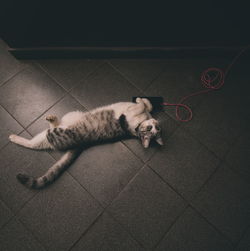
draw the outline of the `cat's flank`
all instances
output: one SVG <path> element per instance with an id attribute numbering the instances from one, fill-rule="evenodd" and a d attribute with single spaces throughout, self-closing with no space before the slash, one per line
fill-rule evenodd
<path id="1" fill-rule="evenodd" d="M 68 113 L 60 120 L 54 115 L 47 116 L 46 119 L 50 124 L 50 128 L 42 132 L 31 139 L 26 139 L 17 135 L 10 135 L 9 138 L 12 142 L 27 148 L 38 150 L 62 150 L 67 152 L 41 177 L 35 178 L 26 174 L 18 174 L 17 179 L 23 184 L 30 188 L 41 188 L 55 180 L 74 160 L 82 150 L 85 147 L 101 142 L 112 140 L 118 140 L 127 135 L 139 137 L 145 149 L 149 146 L 150 140 L 154 138 L 161 146 L 163 144 L 160 132 L 159 124 L 157 120 L 153 119 L 150 113 L 152 109 L 151 103 L 146 99 L 137 98 L 136 103 L 126 102 L 122 102 L 98 108 L 88 112 L 77 111 Z"/>

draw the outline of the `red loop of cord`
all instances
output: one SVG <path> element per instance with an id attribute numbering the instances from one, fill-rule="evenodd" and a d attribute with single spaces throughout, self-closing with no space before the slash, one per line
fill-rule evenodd
<path id="1" fill-rule="evenodd" d="M 187 122 L 191 120 L 193 116 L 192 110 L 191 109 L 188 105 L 184 104 L 183 105 L 183 101 L 193 96 L 197 96 L 201 94 L 210 92 L 211 91 L 220 89 L 224 84 L 225 80 L 225 78 L 230 69 L 243 52 L 249 48 L 250 48 L 250 44 L 249 46 L 243 48 L 235 57 L 226 69 L 225 72 L 221 69 L 215 67 L 209 68 L 202 72 L 201 77 L 201 81 L 203 85 L 207 89 L 197 92 L 191 94 L 183 97 L 184 98 L 181 98 L 180 102 L 176 104 L 168 103 L 163 103 L 163 105 L 168 106 L 175 106 L 176 108 L 176 119 L 182 122 Z M 189 113 L 189 117 L 186 119 L 182 119 L 179 113 L 179 109 L 180 107 L 184 108 Z"/>

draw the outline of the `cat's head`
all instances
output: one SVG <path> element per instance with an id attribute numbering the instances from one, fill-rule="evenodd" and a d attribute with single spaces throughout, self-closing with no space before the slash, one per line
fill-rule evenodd
<path id="1" fill-rule="evenodd" d="M 153 138 L 159 145 L 163 145 L 163 141 L 161 135 L 161 128 L 159 127 L 159 123 L 157 120 L 153 119 L 149 119 L 142 122 L 137 129 L 137 132 L 138 136 L 141 140 L 142 144 L 144 147 L 144 148 L 148 148 L 150 142 Z"/>

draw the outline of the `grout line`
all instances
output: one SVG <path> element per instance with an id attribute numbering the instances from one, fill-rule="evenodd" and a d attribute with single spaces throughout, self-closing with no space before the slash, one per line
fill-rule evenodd
<path id="1" fill-rule="evenodd" d="M 106 63 L 104 62 L 103 62 L 98 65 L 91 71 L 87 74 L 86 75 L 85 77 L 78 81 L 78 84 L 77 84 L 70 89 L 69 92 L 69 93 L 72 92 L 73 89 L 75 89 L 81 85 L 79 84 L 81 84 L 85 81 L 94 73 Z"/>
<path id="2" fill-rule="evenodd" d="M 1 103 L 0 106 L 1 107 L 2 107 L 4 111 L 5 109 L 5 113 L 6 112 L 20 125 L 24 130 L 24 126 L 11 114 Z"/>
<path id="3" fill-rule="evenodd" d="M 169 227 L 162 235 L 162 236 L 157 243 L 156 243 L 152 249 L 153 250 L 155 250 L 159 245 L 165 237 L 171 230 L 176 223 L 184 214 L 187 210 L 189 206 L 188 204 L 187 204 L 182 211 L 175 219 L 174 221 Z"/>
<path id="4" fill-rule="evenodd" d="M 73 247 L 76 246 L 76 245 L 86 234 L 91 228 L 101 217 L 104 213 L 104 211 L 103 211 L 98 215 L 97 216 L 93 222 L 86 228 L 80 236 L 71 246 L 68 250 L 68 251 L 72 250 Z"/>
<path id="5" fill-rule="evenodd" d="M 66 93 L 61 97 L 53 104 L 44 111 L 36 118 L 30 123 L 26 126 L 23 128 L 26 130 L 33 124 L 38 120 L 48 111 L 53 107 L 67 96 L 67 93 Z"/>
<path id="6" fill-rule="evenodd" d="M 181 126 L 177 129 L 182 130 L 189 136 L 194 140 L 196 141 L 202 146 L 211 154 L 217 159 L 221 161 L 223 160 L 220 156 L 216 155 L 216 153 L 211 150 L 211 149 L 207 147 L 207 145 L 200 141 L 200 139 L 195 137 L 191 132 L 190 130 L 184 127 Z"/>
<path id="7" fill-rule="evenodd" d="M 148 165 L 151 170 L 166 184 L 176 193 L 186 202 L 188 206 L 189 206 L 197 212 L 199 212 L 199 215 L 202 215 L 202 218 L 206 219 L 206 221 L 208 223 L 218 232 L 228 240 L 230 240 L 230 243 L 233 243 L 232 240 L 231 240 L 222 233 L 217 227 L 212 224 L 214 223 L 209 222 L 206 218 L 206 217 L 201 214 L 192 204 L 192 200 L 193 202 L 196 197 L 197 199 L 198 193 L 198 192 L 193 196 L 190 202 L 185 198 L 170 184 L 159 175 L 152 167 Z M 218 170 L 220 167 L 220 165 L 218 165 L 218 167 L 216 169 L 205 182 L 202 186 L 201 188 L 203 188 L 208 182 L 215 174 Z M 200 188 L 199 192 L 201 190 Z"/>
<path id="8" fill-rule="evenodd" d="M 192 197 L 190 204 L 192 205 L 192 203 L 197 197 L 201 191 L 210 181 L 215 175 L 221 167 L 222 163 L 222 162 L 220 159 L 219 162 L 217 166 L 215 168 L 211 173 L 207 179 L 206 179 L 202 185 Z"/>
<path id="9" fill-rule="evenodd" d="M 150 87 L 151 86 L 153 85 L 156 80 L 157 82 L 157 78 L 158 79 L 163 75 L 166 70 L 168 66 L 165 66 L 155 78 L 151 81 L 150 82 L 145 88 L 144 91 L 147 92 L 147 91 Z"/>
<path id="10" fill-rule="evenodd" d="M 78 86 L 91 75 L 100 67 L 105 63 L 103 62 L 94 67 L 93 70 L 92 70 L 88 73 L 81 79 L 77 81 L 79 83 L 74 86 L 74 85 L 70 88 L 67 90 L 57 79 L 53 77 L 46 68 L 47 67 L 43 67 L 39 62 L 35 61 L 34 63 L 44 72 L 55 82 L 68 93 L 70 93 L 74 88 Z"/>
<path id="11" fill-rule="evenodd" d="M 139 174 L 146 166 L 146 164 L 144 164 L 138 169 L 137 173 L 136 171 L 133 177 L 131 177 L 131 178 L 126 185 L 122 188 L 120 192 L 118 192 L 111 202 L 105 207 L 105 211 L 107 209 L 108 211 L 108 209 L 111 205 L 120 195 L 128 186 L 129 185 L 130 185 Z"/>
<path id="12" fill-rule="evenodd" d="M 118 72 L 128 81 L 139 90 L 145 95 L 147 94 L 145 94 L 146 88 L 147 90 L 149 86 L 157 79 L 158 79 L 161 74 L 166 70 L 167 66 L 164 66 L 157 75 L 157 76 L 154 77 L 144 89 L 140 89 L 142 88 L 136 86 L 136 82 L 135 84 L 130 78 L 126 76 L 127 75 L 121 72 L 123 71 L 120 71 L 118 67 L 117 67 L 113 64 L 111 64 L 113 63 L 109 61 L 111 60 L 107 60 L 107 63 L 111 66 Z"/>
<path id="13" fill-rule="evenodd" d="M 22 209 L 24 208 L 27 203 L 29 203 L 29 201 L 30 201 L 41 191 L 36 191 L 28 200 L 24 202 L 16 212 L 13 212 L 13 210 L 9 208 L 2 198 L 1 199 L 2 202 L 4 202 L 4 204 L 8 207 L 12 214 L 12 216 L 0 229 L 2 229 L 4 227 L 14 218 L 18 219 L 17 216 Z"/>
<path id="14" fill-rule="evenodd" d="M 239 245 L 241 241 L 247 233 L 248 231 L 249 229 L 250 231 L 250 223 L 249 225 L 243 232 L 241 236 L 237 242 L 235 244 L 236 249 Z"/>
<path id="15" fill-rule="evenodd" d="M 158 176 L 158 178 L 159 178 L 168 186 L 176 193 L 177 193 L 179 197 L 180 197 L 188 204 L 190 204 L 190 202 L 177 190 L 167 181 L 161 177 L 158 173 L 159 172 L 157 172 L 148 164 L 147 163 L 148 169 L 149 167 L 151 171 L 154 171 L 152 172 Z"/>
<path id="16" fill-rule="evenodd" d="M 27 232 L 32 236 L 34 240 L 38 242 L 46 251 L 47 249 L 43 244 L 33 233 L 33 231 L 28 228 L 21 220 L 22 219 L 18 219 L 16 216 L 15 219 L 27 230 L 25 231 L 29 231 Z"/>
<path id="17" fill-rule="evenodd" d="M 123 140 L 119 140 L 121 141 L 117 141 L 119 142 L 125 146 L 130 152 L 144 164 L 147 162 L 145 161 L 138 155 L 128 146 L 126 144 Z M 125 140 L 126 142 L 126 139 Z"/>
<path id="18" fill-rule="evenodd" d="M 104 209 L 103 205 L 99 202 L 100 201 L 96 199 L 98 198 L 96 198 L 82 185 L 71 173 L 66 170 L 65 172 L 67 172 L 80 186 L 89 194 L 92 199 L 94 199 L 94 201 L 96 201 L 99 205 L 104 211 Z"/>
<path id="19" fill-rule="evenodd" d="M 6 204 L 4 200 L 0 197 L 0 200 L 4 205 L 11 213 L 11 215 L 10 219 L 7 219 L 9 220 L 0 227 L 0 232 L 1 230 L 2 229 L 15 217 L 15 215 L 13 211 L 12 211 L 10 207 Z"/>
<path id="20" fill-rule="evenodd" d="M 235 245 L 233 241 L 228 237 L 220 230 L 212 223 L 204 216 L 192 205 L 190 205 L 191 210 L 192 209 L 203 219 L 215 230 L 230 243 L 235 247 Z"/>
<path id="21" fill-rule="evenodd" d="M 107 64 L 112 68 L 122 77 L 127 81 L 135 88 L 144 95 L 146 94 L 144 93 L 143 90 L 136 86 L 134 82 L 133 82 L 124 75 L 121 71 L 108 61 L 107 60 Z"/>
<path id="22" fill-rule="evenodd" d="M 65 87 L 61 85 L 61 83 L 56 80 L 46 69 L 46 68 L 43 67 L 39 62 L 35 61 L 34 62 L 35 66 L 37 66 L 41 70 L 50 78 L 60 87 L 66 92 L 68 92 L 67 88 L 66 90 Z"/>
<path id="23" fill-rule="evenodd" d="M 19 74 L 25 70 L 30 66 L 28 65 L 24 65 L 24 68 L 23 68 L 17 72 L 12 75 L 11 77 L 7 78 L 7 80 L 6 80 L 1 83 L 0 84 L 0 88 L 1 88 L 7 84 L 8 84 L 9 80 L 10 81 Z"/>
<path id="24" fill-rule="evenodd" d="M 96 198 L 80 183 L 71 173 L 66 170 L 65 172 L 67 172 L 82 188 L 97 202 L 102 209 L 102 211 L 98 217 L 97 215 L 97 217 L 93 223 L 88 227 L 80 237 L 73 245 L 69 250 L 71 250 L 79 241 L 89 230 L 100 217 L 103 213 L 107 211 L 108 213 L 108 208 L 112 203 L 127 186 L 138 174 L 144 167 L 145 166 L 144 163 L 141 167 L 134 175 L 129 181 L 118 194 L 114 197 L 110 203 L 105 206 L 102 205 L 97 198 Z M 57 161 L 53 156 L 49 153 L 53 159 Z M 140 242 L 139 244 L 141 245 Z M 131 236 L 131 233 L 130 234 Z"/>
<path id="25" fill-rule="evenodd" d="M 145 248 L 140 241 L 135 238 L 127 228 L 118 221 L 117 220 L 111 213 L 111 211 L 110 213 L 107 209 L 106 214 L 108 214 L 111 219 L 112 217 L 112 221 L 113 220 L 127 233 L 136 243 L 138 243 L 139 246 L 141 246 L 141 248 Z"/>

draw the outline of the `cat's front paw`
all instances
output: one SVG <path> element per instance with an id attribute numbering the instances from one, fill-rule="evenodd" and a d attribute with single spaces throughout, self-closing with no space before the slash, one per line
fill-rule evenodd
<path id="1" fill-rule="evenodd" d="M 12 142 L 15 142 L 15 140 L 18 136 L 14 134 L 12 134 L 9 136 L 9 140 Z"/>
<path id="2" fill-rule="evenodd" d="M 139 97 L 136 98 L 136 103 L 138 104 L 142 102 L 142 99 Z"/>
<path id="3" fill-rule="evenodd" d="M 49 115 L 45 117 L 46 120 L 50 122 L 55 122 L 57 119 L 57 117 L 53 115 Z"/>

